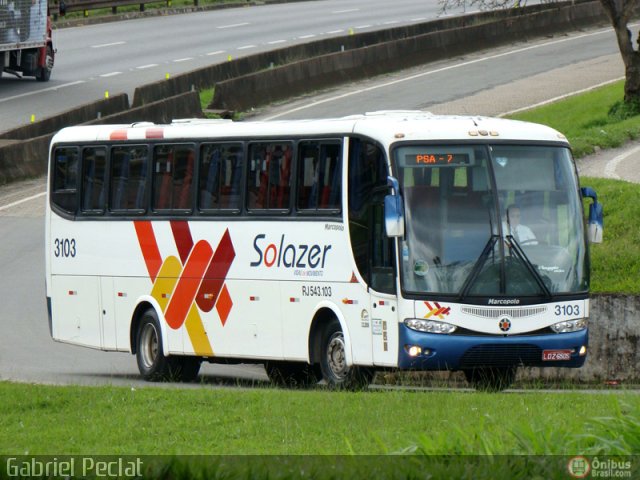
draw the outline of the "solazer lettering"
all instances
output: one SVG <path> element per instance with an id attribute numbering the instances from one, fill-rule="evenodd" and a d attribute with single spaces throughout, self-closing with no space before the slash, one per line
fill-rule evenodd
<path id="1" fill-rule="evenodd" d="M 331 245 L 307 244 L 295 244 L 286 242 L 285 235 L 281 235 L 279 243 L 273 243 L 263 244 L 267 243 L 265 234 L 258 234 L 254 239 L 253 247 L 257 254 L 257 260 L 250 263 L 250 266 L 257 267 L 263 265 L 267 267 L 278 267 L 302 269 L 309 269 L 324 268 L 328 252 L 332 247 Z"/>

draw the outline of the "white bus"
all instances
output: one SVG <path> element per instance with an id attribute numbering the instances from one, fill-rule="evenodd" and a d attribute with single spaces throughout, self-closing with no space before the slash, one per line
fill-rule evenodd
<path id="1" fill-rule="evenodd" d="M 540 125 L 491 118 L 435 116 L 425 112 L 379 112 L 337 119 L 266 122 L 235 122 L 223 120 L 181 120 L 167 125 L 143 124 L 67 127 L 54 136 L 50 150 L 46 236 L 46 287 L 51 335 L 55 341 L 135 354 L 141 375 L 147 379 L 195 380 L 202 362 L 263 363 L 270 378 L 281 385 L 308 385 L 323 380 L 330 386 L 350 388 L 367 385 L 376 369 L 461 370 L 476 388 L 500 389 L 510 384 L 518 366 L 581 367 L 587 353 L 589 305 L 589 254 L 582 198 L 590 195 L 594 228 L 601 227 L 601 209 L 591 189 L 580 189 L 568 142 L 560 133 Z"/>

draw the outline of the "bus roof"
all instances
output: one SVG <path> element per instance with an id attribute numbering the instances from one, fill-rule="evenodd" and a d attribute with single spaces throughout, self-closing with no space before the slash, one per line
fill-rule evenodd
<path id="1" fill-rule="evenodd" d="M 174 120 L 171 124 L 156 124 L 145 122 L 129 124 L 68 127 L 57 133 L 52 143 L 65 142 L 164 139 L 171 140 L 205 138 L 238 139 L 268 137 L 290 137 L 293 133 L 297 137 L 325 135 L 329 136 L 336 135 L 344 136 L 354 134 L 367 136 L 375 139 L 387 147 L 396 141 L 459 141 L 485 139 L 516 141 L 536 141 L 568 143 L 565 136 L 553 129 L 539 124 L 497 118 L 474 116 L 435 115 L 422 111 L 380 111 L 331 119 L 262 121 L 244 121 L 193 119 Z"/>

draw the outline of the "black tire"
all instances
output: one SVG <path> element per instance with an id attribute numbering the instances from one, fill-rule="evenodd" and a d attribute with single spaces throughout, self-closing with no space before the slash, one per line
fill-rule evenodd
<path id="1" fill-rule="evenodd" d="M 488 392 L 496 392 L 501 391 L 509 387 L 514 381 L 517 370 L 517 366 L 508 366 L 506 367 L 478 367 L 464 371 L 465 377 L 470 385 L 477 390 Z"/>
<path id="2" fill-rule="evenodd" d="M 320 379 L 320 373 L 316 366 L 301 362 L 282 362 L 272 361 L 265 363 L 265 369 L 270 381 L 274 384 L 282 387 L 295 388 L 307 388 L 316 385 Z"/>
<path id="3" fill-rule="evenodd" d="M 326 327 L 323 334 L 321 344 L 320 368 L 323 378 L 330 388 L 357 390 L 367 388 L 373 377 L 373 370 L 363 367 L 347 366 L 346 361 L 346 347 L 342 330 L 337 319 L 333 319 Z"/>
<path id="4" fill-rule="evenodd" d="M 164 355 L 160 326 L 155 310 L 149 309 L 144 314 L 138 326 L 136 338 L 136 357 L 139 370 L 144 379 L 148 381 L 177 381 L 190 382 L 197 378 L 201 364 L 201 359 L 197 357 L 168 357 Z"/>
<path id="5" fill-rule="evenodd" d="M 54 60 L 53 53 L 51 46 L 47 46 L 46 53 L 45 67 L 38 67 L 36 74 L 36 80 L 44 82 L 49 81 L 53 67 Z"/>

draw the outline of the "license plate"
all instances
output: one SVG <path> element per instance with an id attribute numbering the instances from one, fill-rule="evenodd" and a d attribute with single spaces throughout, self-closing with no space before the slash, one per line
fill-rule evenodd
<path id="1" fill-rule="evenodd" d="M 542 361 L 561 361 L 570 360 L 572 351 L 570 350 L 544 350 L 542 356 Z"/>

